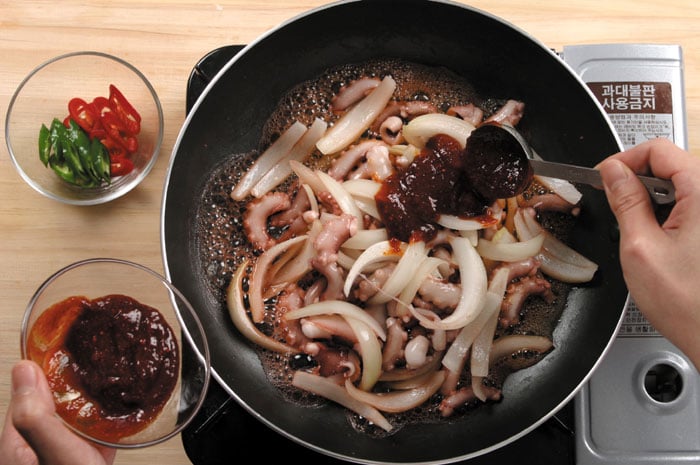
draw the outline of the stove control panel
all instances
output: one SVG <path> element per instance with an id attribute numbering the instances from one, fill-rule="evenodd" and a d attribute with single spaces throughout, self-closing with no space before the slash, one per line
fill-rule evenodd
<path id="1" fill-rule="evenodd" d="M 700 374 L 683 354 L 653 328 L 629 298 L 618 335 L 599 366 L 575 398 L 576 460 L 577 465 L 624 464 L 700 464 Z M 680 46 L 658 44 L 597 44 L 565 46 L 559 55 L 584 81 L 607 114 L 625 149 L 652 138 L 664 137 L 687 149 L 682 50 Z"/>

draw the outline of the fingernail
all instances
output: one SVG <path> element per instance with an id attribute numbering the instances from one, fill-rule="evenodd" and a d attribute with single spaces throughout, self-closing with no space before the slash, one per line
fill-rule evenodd
<path id="1" fill-rule="evenodd" d="M 623 163 L 617 160 L 610 160 L 604 164 L 605 168 L 601 170 L 601 175 L 605 186 L 610 190 L 614 190 L 622 184 L 623 184 L 629 179 L 629 171 Z"/>
<path id="2" fill-rule="evenodd" d="M 36 390 L 37 382 L 37 376 L 34 367 L 28 363 L 20 362 L 12 369 L 12 391 L 14 395 L 24 395 L 32 393 Z"/>

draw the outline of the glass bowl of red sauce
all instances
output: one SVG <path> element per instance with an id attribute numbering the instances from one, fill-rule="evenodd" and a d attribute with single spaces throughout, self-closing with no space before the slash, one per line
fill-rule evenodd
<path id="1" fill-rule="evenodd" d="M 85 438 L 102 445 L 120 448 L 135 448 L 153 445 L 175 436 L 191 421 L 203 403 L 210 379 L 210 363 L 208 343 L 196 313 L 186 298 L 161 275 L 139 264 L 118 259 L 96 258 L 73 263 L 57 271 L 40 286 L 29 302 L 23 319 L 21 331 L 21 349 L 23 358 L 33 360 L 43 368 L 53 395 L 57 414 L 69 428 Z"/>
<path id="2" fill-rule="evenodd" d="M 96 51 L 79 51 L 58 56 L 38 65 L 19 84 L 8 105 L 5 122 L 6 144 L 13 164 L 22 179 L 35 190 L 46 197 L 68 204 L 85 206 L 105 203 L 124 196 L 143 181 L 155 165 L 162 144 L 164 125 L 163 111 L 157 93 L 145 75 L 130 63 L 119 57 Z"/>

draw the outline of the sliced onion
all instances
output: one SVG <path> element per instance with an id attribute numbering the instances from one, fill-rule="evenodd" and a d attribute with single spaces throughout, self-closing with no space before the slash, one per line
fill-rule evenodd
<path id="1" fill-rule="evenodd" d="M 232 321 L 234 325 L 243 336 L 252 342 L 268 350 L 285 354 L 297 353 L 300 351 L 295 348 L 271 338 L 260 331 L 256 327 L 247 315 L 244 302 L 244 293 L 242 289 L 242 280 L 249 262 L 246 259 L 237 269 L 227 289 L 227 308 Z"/>
<path id="2" fill-rule="evenodd" d="M 535 256 L 541 249 L 545 238 L 545 234 L 541 233 L 525 241 L 511 243 L 491 241 L 483 238 L 479 239 L 478 244 L 476 248 L 479 254 L 484 258 L 497 261 L 513 262 L 523 260 Z"/>
<path id="3" fill-rule="evenodd" d="M 489 357 L 490 363 L 493 363 L 505 357 L 524 351 L 534 351 L 542 354 L 552 349 L 553 345 L 552 341 L 548 338 L 543 336 L 523 335 L 506 335 L 498 338 L 493 343 Z"/>
<path id="4" fill-rule="evenodd" d="M 358 220 L 357 225 L 358 229 L 362 229 L 363 221 L 362 215 L 349 192 L 345 190 L 341 184 L 325 172 L 317 171 L 317 175 L 327 190 L 336 201 L 341 210 L 345 213 L 355 216 Z"/>
<path id="5" fill-rule="evenodd" d="M 415 270 L 427 256 L 428 251 L 424 241 L 415 241 L 408 244 L 397 264 L 389 277 L 384 283 L 379 291 L 368 300 L 368 303 L 375 304 L 386 303 L 400 293 L 410 280 Z"/>
<path id="6" fill-rule="evenodd" d="M 382 347 L 378 340 L 376 335 L 369 326 L 362 321 L 345 315 L 344 318 L 351 327 L 357 338 L 359 346 L 359 350 L 362 360 L 362 374 L 359 388 L 365 391 L 371 390 L 378 380 L 382 370 Z"/>
<path id="7" fill-rule="evenodd" d="M 411 280 L 407 283 L 401 291 L 398 297 L 398 304 L 396 310 L 399 317 L 409 313 L 410 311 L 409 307 L 422 283 L 426 278 L 430 274 L 441 265 L 445 263 L 444 260 L 434 257 L 426 257 L 413 272 Z"/>
<path id="8" fill-rule="evenodd" d="M 269 267 L 277 257 L 290 247 L 307 239 L 306 235 L 296 237 L 275 245 L 266 251 L 257 259 L 251 276 L 248 295 L 251 315 L 255 323 L 263 322 L 265 310 L 264 298 L 267 275 Z"/>
<path id="9" fill-rule="evenodd" d="M 483 385 L 483 377 L 479 376 L 472 376 L 471 380 L 471 384 L 475 397 L 482 401 L 482 402 L 486 402 L 488 397 Z"/>
<path id="10" fill-rule="evenodd" d="M 489 356 L 495 332 L 498 322 L 499 312 L 493 312 L 473 342 L 470 354 L 470 371 L 472 376 L 487 377 L 489 372 Z"/>
<path id="11" fill-rule="evenodd" d="M 308 185 L 316 194 L 325 190 L 325 187 L 317 175 L 317 172 L 300 162 L 293 160 L 289 161 L 290 166 L 299 179 L 301 183 Z"/>
<path id="12" fill-rule="evenodd" d="M 458 231 L 469 231 L 485 229 L 498 223 L 500 219 L 494 216 L 489 217 L 467 218 L 461 218 L 457 216 L 445 214 L 440 214 L 436 221 L 438 224 L 446 228 Z"/>
<path id="13" fill-rule="evenodd" d="M 383 372 L 378 381 L 387 382 L 397 382 L 406 381 L 433 371 L 437 370 L 441 363 L 443 352 L 437 352 L 427 358 L 430 360 L 424 365 L 415 369 L 401 368 Z"/>
<path id="14" fill-rule="evenodd" d="M 345 296 L 349 296 L 351 290 L 356 278 L 360 275 L 367 266 L 371 264 L 387 260 L 398 261 L 406 247 L 406 243 L 401 243 L 401 249 L 397 252 L 393 245 L 387 240 L 375 244 L 366 249 L 356 260 L 348 272 L 343 289 Z"/>
<path id="15" fill-rule="evenodd" d="M 419 406 L 426 402 L 441 386 L 445 378 L 445 371 L 437 371 L 428 379 L 427 383 L 419 387 L 407 390 L 384 393 L 372 393 L 364 391 L 355 387 L 349 379 L 346 379 L 345 384 L 346 389 L 350 396 L 361 402 L 365 403 L 383 412 L 395 413 L 404 412 Z"/>
<path id="16" fill-rule="evenodd" d="M 298 319 L 311 316 L 325 314 L 336 314 L 357 319 L 369 326 L 381 340 L 386 340 L 386 333 L 380 324 L 370 315 L 361 308 L 348 302 L 340 300 L 327 300 L 318 302 L 296 309 L 288 311 L 284 314 L 284 318 L 290 320 Z"/>
<path id="17" fill-rule="evenodd" d="M 258 198 L 265 194 L 282 183 L 292 172 L 290 161 L 304 162 L 312 153 L 316 143 L 326 130 L 327 123 L 317 117 L 312 124 L 304 134 L 289 151 L 286 155 L 279 160 L 253 187 L 250 192 L 253 196 Z"/>
<path id="18" fill-rule="evenodd" d="M 462 328 L 448 349 L 442 361 L 443 366 L 452 372 L 457 373 L 461 371 L 465 363 L 467 355 L 474 341 L 488 321 L 494 315 L 498 316 L 503 299 L 508 283 L 508 269 L 502 268 L 497 271 L 492 279 L 485 297 L 482 311 L 474 321 Z"/>
<path id="19" fill-rule="evenodd" d="M 582 194 L 573 184 L 568 181 L 560 179 L 542 176 L 535 176 L 535 178 L 538 182 L 551 191 L 559 196 L 570 204 L 575 205 L 581 200 Z"/>
<path id="20" fill-rule="evenodd" d="M 350 396 L 347 390 L 333 381 L 329 379 L 303 371 L 296 371 L 292 380 L 292 384 L 296 387 L 323 397 L 339 404 L 363 417 L 372 423 L 386 431 L 391 431 L 393 427 L 377 409 Z"/>
<path id="21" fill-rule="evenodd" d="M 356 104 L 335 123 L 316 144 L 317 148 L 325 155 L 339 152 L 348 146 L 359 137 L 368 129 L 390 100 L 396 87 L 396 83 L 391 76 L 386 76 L 375 89 Z"/>
<path id="22" fill-rule="evenodd" d="M 372 198 L 373 199 L 381 187 L 381 183 L 368 179 L 353 179 L 342 182 L 343 187 L 354 197 Z"/>
<path id="23" fill-rule="evenodd" d="M 349 249 L 355 249 L 364 250 L 376 243 L 386 241 L 388 240 L 388 236 L 386 228 L 379 228 L 375 229 L 360 230 L 354 235 L 345 241 L 341 246 L 342 248 Z"/>
<path id="24" fill-rule="evenodd" d="M 470 134 L 475 128 L 472 124 L 458 117 L 440 113 L 430 113 L 416 117 L 403 127 L 402 132 L 407 142 L 419 148 L 423 148 L 429 139 L 438 134 L 445 134 L 452 137 L 458 141 L 463 149 L 466 147 L 466 142 Z"/>
<path id="25" fill-rule="evenodd" d="M 269 286 L 278 289 L 282 289 L 292 282 L 296 282 L 306 274 L 312 270 L 311 260 L 313 259 L 316 253 L 313 243 L 322 228 L 320 220 L 315 220 L 312 224 L 307 234 L 307 239 L 303 244 L 301 249 L 295 256 L 293 260 L 289 261 L 274 274 L 269 277 Z"/>
<path id="26" fill-rule="evenodd" d="M 449 241 L 453 250 L 453 255 L 460 270 L 461 282 L 461 296 L 458 304 L 453 313 L 441 320 L 432 320 L 416 312 L 413 313 L 425 328 L 449 330 L 462 328 L 471 322 L 479 315 L 487 289 L 487 275 L 483 261 L 468 239 L 460 237 L 451 237 Z"/>
<path id="27" fill-rule="evenodd" d="M 519 237 L 526 240 L 540 233 L 545 235 L 541 251 L 536 256 L 540 263 L 540 270 L 549 276 L 567 283 L 581 283 L 590 281 L 596 273 L 598 265 L 561 241 L 546 230 L 537 222 L 532 209 L 519 209 L 514 218 L 515 227 Z"/>
<path id="28" fill-rule="evenodd" d="M 265 150 L 253 164 L 232 191 L 231 196 L 234 200 L 241 200 L 247 196 L 255 184 L 276 164 L 284 157 L 304 134 L 307 129 L 305 125 L 298 121 L 295 121 L 269 148 Z"/>

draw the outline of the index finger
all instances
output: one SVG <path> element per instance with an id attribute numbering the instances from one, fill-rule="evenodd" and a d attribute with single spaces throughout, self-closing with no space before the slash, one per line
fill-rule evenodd
<path id="1" fill-rule="evenodd" d="M 636 174 L 652 174 L 656 177 L 666 179 L 672 179 L 674 175 L 689 168 L 691 155 L 679 147 L 674 143 L 668 139 L 662 138 L 657 138 L 645 142 L 625 151 L 616 154 L 609 157 L 620 160 L 632 169 Z"/>

